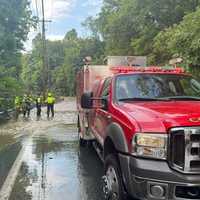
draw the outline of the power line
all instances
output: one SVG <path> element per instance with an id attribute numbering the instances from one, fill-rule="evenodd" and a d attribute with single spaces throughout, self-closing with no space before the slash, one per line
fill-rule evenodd
<path id="1" fill-rule="evenodd" d="M 39 19 L 39 15 L 38 4 L 37 0 L 35 0 L 35 4 L 36 14 Z"/>
<path id="2" fill-rule="evenodd" d="M 39 15 L 38 2 L 39 1 L 35 0 L 35 1 L 36 15 L 39 20 Z M 40 24 L 38 22 L 38 28 L 40 33 L 41 33 Z"/>

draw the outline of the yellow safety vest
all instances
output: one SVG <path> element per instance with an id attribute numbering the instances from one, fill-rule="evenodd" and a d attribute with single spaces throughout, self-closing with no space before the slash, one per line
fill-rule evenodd
<path id="1" fill-rule="evenodd" d="M 48 97 L 47 99 L 47 103 L 50 104 L 54 104 L 55 102 L 55 98 L 53 97 Z"/>
<path id="2" fill-rule="evenodd" d="M 16 107 L 20 106 L 21 103 L 19 98 L 15 98 L 15 106 L 18 106 Z"/>
<path id="3" fill-rule="evenodd" d="M 39 98 L 41 97 L 37 98 L 37 102 L 40 103 L 41 103 L 41 98 Z"/>

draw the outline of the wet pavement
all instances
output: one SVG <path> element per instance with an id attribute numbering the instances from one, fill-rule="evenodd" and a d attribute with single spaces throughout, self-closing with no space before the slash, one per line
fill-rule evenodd
<path id="1" fill-rule="evenodd" d="M 48 129 L 43 133 L 32 137 L 27 143 L 25 140 L 26 146 L 25 154 L 21 168 L 11 195 L 10 200 L 27 200 L 31 199 L 36 200 L 57 200 L 55 199 L 64 200 L 99 200 L 103 199 L 101 195 L 100 181 L 101 179 L 103 166 L 92 148 L 86 148 L 80 149 L 77 140 L 76 128 L 63 125 L 52 127 Z"/>
<path id="2" fill-rule="evenodd" d="M 7 191 L 7 185 L 12 188 L 9 195 L 3 199 L 18 200 L 91 200 L 103 200 L 100 183 L 103 172 L 103 166 L 96 153 L 92 148 L 80 148 L 78 144 L 78 138 L 77 129 L 75 125 L 77 119 L 75 103 L 73 99 L 67 100 L 56 105 L 55 109 L 56 111 L 55 119 L 51 120 L 46 120 L 46 110 L 43 108 L 43 115 L 41 120 L 37 121 L 35 117 L 35 111 L 33 111 L 30 119 L 25 120 L 20 118 L 18 122 L 11 122 L 0 127 L 0 184 L 4 183 L 3 187 Z M 20 167 L 15 180 L 14 177 L 9 171 L 13 163 Z M 18 152 L 23 157 L 18 160 Z M 4 181 L 7 175 L 8 180 Z M 10 181 L 8 177 L 11 177 Z M 5 182 L 8 184 L 5 186 Z"/>
<path id="3" fill-rule="evenodd" d="M 14 144 L 10 144 L 0 150 L 0 189 L 6 179 L 7 176 L 19 152 L 21 148 L 21 144 L 19 143 L 12 143 Z"/>

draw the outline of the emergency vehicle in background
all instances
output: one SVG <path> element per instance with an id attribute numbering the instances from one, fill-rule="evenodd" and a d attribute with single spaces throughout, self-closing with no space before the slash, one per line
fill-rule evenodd
<path id="1" fill-rule="evenodd" d="M 104 163 L 105 173 L 103 180 L 104 185 L 103 189 L 106 199 L 115 200 L 124 200 L 128 196 L 143 200 L 171 200 L 200 199 L 200 83 L 187 73 L 181 68 L 172 66 L 156 67 L 143 67 L 146 63 L 146 57 L 131 57 L 111 57 L 108 60 L 108 65 L 98 66 L 86 65 L 77 73 L 77 92 L 78 124 L 81 146 L 90 141 L 96 149 L 98 154 Z M 141 61 L 142 65 L 138 62 Z"/>

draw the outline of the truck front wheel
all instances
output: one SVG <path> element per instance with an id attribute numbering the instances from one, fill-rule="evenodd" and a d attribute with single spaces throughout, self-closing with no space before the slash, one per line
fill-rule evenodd
<path id="1" fill-rule="evenodd" d="M 123 200 L 127 199 L 124 197 L 126 196 L 124 190 L 122 178 L 121 171 L 116 156 L 112 155 L 108 155 L 106 159 L 105 160 L 105 175 L 103 178 L 103 189 L 104 195 L 106 200 Z"/>

